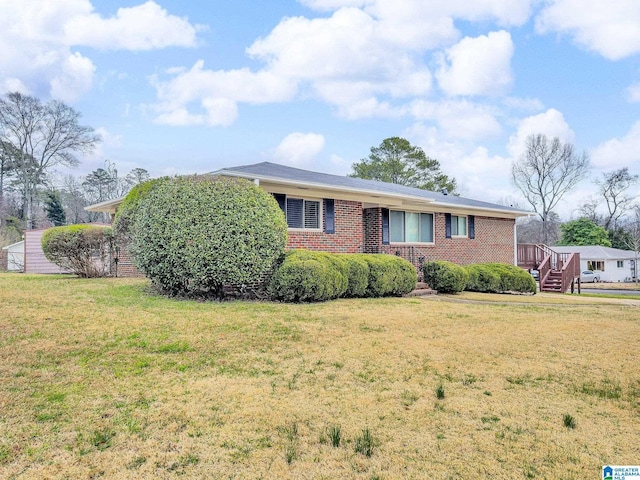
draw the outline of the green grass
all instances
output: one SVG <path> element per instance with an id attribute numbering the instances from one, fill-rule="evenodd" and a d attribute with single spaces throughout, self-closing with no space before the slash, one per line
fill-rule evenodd
<path id="1" fill-rule="evenodd" d="M 454 297 L 342 300 L 320 304 L 288 305 L 263 302 L 202 302 L 166 299 L 149 293 L 146 281 L 137 279 L 82 280 L 63 276 L 0 275 L 0 478 L 280 478 L 394 479 L 399 478 L 590 478 L 604 462 L 637 462 L 637 433 L 640 429 L 640 375 L 636 366 L 640 344 L 640 309 L 623 301 L 575 298 L 535 296 L 516 302 L 505 296 L 463 295 Z"/>

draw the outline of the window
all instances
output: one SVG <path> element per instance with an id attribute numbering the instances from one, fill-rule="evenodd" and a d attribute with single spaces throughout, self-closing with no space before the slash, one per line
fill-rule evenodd
<path id="1" fill-rule="evenodd" d="M 467 217 L 463 216 L 459 216 L 451 215 L 451 232 L 452 236 L 467 236 Z"/>
<path id="2" fill-rule="evenodd" d="M 618 262 L 617 260 L 617 268 L 624 268 L 624 262 L 619 260 Z"/>
<path id="3" fill-rule="evenodd" d="M 604 261 L 588 261 L 587 264 L 587 268 L 588 270 L 597 271 L 604 271 Z"/>
<path id="4" fill-rule="evenodd" d="M 285 214 L 286 220 L 289 228 L 320 230 L 322 224 L 321 219 L 321 210 L 320 201 L 314 200 L 309 200 L 289 197 L 281 194 L 273 194 L 279 205 Z"/>
<path id="5" fill-rule="evenodd" d="M 389 213 L 389 225 L 390 241 L 393 243 L 433 243 L 433 214 L 412 212 L 398 211 L 391 210 Z"/>

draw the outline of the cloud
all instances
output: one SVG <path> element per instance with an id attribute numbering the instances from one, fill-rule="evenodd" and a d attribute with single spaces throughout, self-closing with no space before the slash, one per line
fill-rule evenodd
<path id="1" fill-rule="evenodd" d="M 556 32 L 570 35 L 575 43 L 591 51 L 596 52 L 610 60 L 617 60 L 640 53 L 640 3 L 635 0 L 618 0 L 613 2 L 604 0 L 590 1 L 587 6 L 583 0 L 548 0 L 548 4 L 536 19 L 536 30 L 540 33 Z"/>
<path id="2" fill-rule="evenodd" d="M 489 108 L 466 101 L 456 101 L 452 100 L 440 102 L 431 102 L 418 100 L 412 104 L 411 114 L 418 120 L 434 120 L 448 137 L 460 139 L 471 140 L 491 137 L 501 133 L 500 125 Z"/>
<path id="3" fill-rule="evenodd" d="M 70 18 L 64 25 L 65 43 L 69 45 L 80 45 L 102 49 L 113 50 L 141 50 L 162 49 L 170 46 L 191 47 L 196 46 L 196 33 L 204 27 L 191 25 L 187 19 L 171 15 L 152 0 L 143 4 L 132 7 L 119 9 L 114 17 L 104 18 L 95 13 L 84 12 Z"/>
<path id="4" fill-rule="evenodd" d="M 287 101 L 296 93 L 296 85 L 287 79 L 266 71 L 253 72 L 248 69 L 221 71 L 206 70 L 201 59 L 189 71 L 183 71 L 169 80 L 164 82 L 153 76 L 151 80 L 156 89 L 159 102 L 154 108 L 159 113 L 155 122 L 176 126 L 202 124 L 213 126 L 226 126 L 232 124 L 238 116 L 238 102 L 243 102 L 256 104 Z"/>
<path id="5" fill-rule="evenodd" d="M 287 164 L 297 166 L 303 166 L 309 164 L 318 153 L 324 148 L 325 140 L 323 135 L 315 133 L 308 133 L 294 132 L 285 137 L 276 148 L 274 154 L 275 160 Z"/>
<path id="6" fill-rule="evenodd" d="M 449 96 L 464 95 L 501 95 L 510 89 L 513 80 L 510 64 L 514 50 L 514 46 L 510 34 L 502 30 L 473 38 L 466 37 L 446 51 L 446 60 L 436 74 L 441 89 Z"/>
<path id="7" fill-rule="evenodd" d="M 152 1 L 133 7 L 119 9 L 114 17 L 104 18 L 94 12 L 94 8 L 89 0 L 58 0 L 50 3 L 37 0 L 23 0 L 19 2 L 2 1 L 2 14 L 0 18 L 0 93 L 16 90 L 42 97 L 51 96 L 71 103 L 91 89 L 96 69 L 89 53 L 74 51 L 75 47 L 87 47 L 126 50 L 145 50 L 176 46 L 195 46 L 196 34 L 201 27 L 191 25 L 187 20 L 169 14 Z"/>
<path id="8" fill-rule="evenodd" d="M 450 141 L 437 128 L 418 123 L 403 133 L 412 143 L 421 147 L 429 157 L 437 159 L 440 163 L 442 171 L 449 176 L 456 178 L 465 196 L 490 202 L 497 202 L 500 198 L 513 195 L 513 188 L 510 182 L 511 159 L 497 155 L 490 155 L 488 149 L 483 146 L 469 146 L 463 142 Z M 491 191 L 487 192 L 486 185 L 492 185 Z"/>
<path id="9" fill-rule="evenodd" d="M 630 167 L 632 173 L 638 173 L 638 153 L 640 150 L 640 121 L 634 123 L 626 135 L 621 138 L 617 138 L 611 139 L 597 146 L 591 153 L 591 165 L 597 169 L 606 170 L 611 170 L 626 167 Z"/>
<path id="10" fill-rule="evenodd" d="M 551 138 L 558 137 L 565 142 L 573 142 L 574 137 L 574 133 L 566 122 L 562 113 L 555 109 L 550 109 L 540 114 L 527 117 L 520 121 L 516 133 L 510 137 L 507 149 L 513 158 L 519 158 L 524 151 L 527 137 L 536 134 L 543 134 Z"/>
<path id="11" fill-rule="evenodd" d="M 635 83 L 627 88 L 627 98 L 629 102 L 634 103 L 640 103 L 640 83 Z"/>

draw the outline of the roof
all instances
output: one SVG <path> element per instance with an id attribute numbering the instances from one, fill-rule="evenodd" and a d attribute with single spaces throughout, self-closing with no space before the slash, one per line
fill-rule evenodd
<path id="1" fill-rule="evenodd" d="M 526 216 L 530 213 L 520 209 L 492 203 L 406 186 L 378 181 L 329 174 L 310 171 L 268 162 L 226 168 L 210 173 L 215 174 L 301 185 L 320 187 L 328 190 L 356 192 L 376 196 L 403 198 L 409 198 L 437 205 L 505 213 L 514 216 Z"/>
<path id="2" fill-rule="evenodd" d="M 22 245 L 24 244 L 24 240 L 22 240 L 20 241 L 4 247 L 2 247 L 2 250 L 8 250 L 12 247 L 15 247 L 22 244 Z"/>
<path id="3" fill-rule="evenodd" d="M 551 249 L 559 253 L 579 253 L 581 259 L 598 260 L 610 260 L 631 259 L 635 259 L 636 255 L 636 252 L 629 250 L 625 250 L 601 246 L 555 246 Z"/>
<path id="4" fill-rule="evenodd" d="M 267 186 L 278 194 L 278 187 L 285 187 L 291 190 L 327 195 L 332 194 L 337 198 L 360 201 L 364 204 L 369 204 L 400 208 L 404 206 L 438 208 L 442 210 L 462 210 L 471 213 L 481 213 L 502 217 L 513 218 L 531 215 L 528 211 L 488 202 L 396 184 L 310 171 L 269 162 L 264 162 L 249 165 L 230 167 L 212 172 L 208 174 L 238 177 L 253 180 L 258 180 L 262 186 Z M 124 197 L 84 207 L 88 211 L 114 213 L 124 199 Z M 280 193 L 292 193 L 281 191 Z"/>

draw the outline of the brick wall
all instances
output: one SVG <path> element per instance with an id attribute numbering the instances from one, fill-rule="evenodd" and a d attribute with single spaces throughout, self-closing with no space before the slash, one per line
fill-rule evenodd
<path id="1" fill-rule="evenodd" d="M 310 250 L 317 250 L 335 253 L 358 253 L 362 252 L 363 231 L 362 210 L 362 205 L 360 202 L 340 200 L 335 200 L 335 233 L 331 234 L 324 233 L 324 211 L 323 214 L 323 231 L 319 232 L 311 231 L 303 231 L 289 230 L 287 249 L 302 248 Z"/>
<path id="2" fill-rule="evenodd" d="M 117 272 L 115 262 L 112 261 L 110 267 L 110 273 L 112 276 L 123 277 L 139 277 L 144 275 L 134 266 L 128 245 L 124 244 L 119 246 Z"/>
<path id="3" fill-rule="evenodd" d="M 513 240 L 514 220 L 480 216 L 475 216 L 475 239 L 463 238 L 446 238 L 445 231 L 445 213 L 435 213 L 435 220 L 434 245 L 382 245 L 381 233 L 382 229 L 380 208 L 365 209 L 363 217 L 365 222 L 364 230 L 366 237 L 364 247 L 365 253 L 381 253 L 394 254 L 408 259 L 417 267 L 425 261 L 438 260 L 445 260 L 460 264 L 466 264 L 488 262 L 514 263 L 514 245 Z"/>

